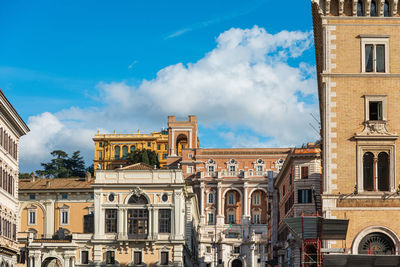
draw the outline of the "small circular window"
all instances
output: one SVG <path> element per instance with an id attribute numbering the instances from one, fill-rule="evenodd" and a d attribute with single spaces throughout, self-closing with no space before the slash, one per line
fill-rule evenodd
<path id="1" fill-rule="evenodd" d="M 111 203 L 112 202 L 116 199 L 115 198 L 114 194 L 110 194 L 108 197 L 108 199 Z"/>
<path id="2" fill-rule="evenodd" d="M 262 159 L 258 159 L 257 162 L 258 164 L 262 164 L 263 160 L 262 162 Z"/>
<path id="3" fill-rule="evenodd" d="M 283 159 L 279 159 L 279 163 L 283 163 Z"/>
<path id="4" fill-rule="evenodd" d="M 168 202 L 168 195 L 167 194 L 163 194 L 162 197 L 162 201 L 166 202 L 167 200 Z"/>
<path id="5" fill-rule="evenodd" d="M 214 162 L 214 160 L 213 159 L 209 159 L 208 162 L 209 164 L 213 164 Z"/>
<path id="6" fill-rule="evenodd" d="M 233 160 L 232 158 L 230 161 L 231 164 L 234 164 L 235 162 L 234 158 Z"/>

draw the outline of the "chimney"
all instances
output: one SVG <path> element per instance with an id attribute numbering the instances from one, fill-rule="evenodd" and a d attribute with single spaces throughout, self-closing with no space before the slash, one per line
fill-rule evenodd
<path id="1" fill-rule="evenodd" d="M 174 116 L 168 116 L 168 122 L 175 122 L 176 117 Z"/>
<path id="2" fill-rule="evenodd" d="M 91 173 L 88 171 L 87 170 L 85 177 L 85 181 L 90 181 L 91 179 Z"/>
<path id="3" fill-rule="evenodd" d="M 34 172 L 32 172 L 30 176 L 31 177 L 31 181 L 34 182 L 35 182 L 36 177 L 35 176 Z"/>
<path id="4" fill-rule="evenodd" d="M 50 181 L 51 180 L 47 179 L 46 184 L 46 188 L 49 188 L 50 186 Z"/>

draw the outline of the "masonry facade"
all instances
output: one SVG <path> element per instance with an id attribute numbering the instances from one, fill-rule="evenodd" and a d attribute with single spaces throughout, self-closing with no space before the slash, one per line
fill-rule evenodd
<path id="1" fill-rule="evenodd" d="M 399 182 L 400 169 L 398 164 L 399 142 L 398 135 L 400 131 L 399 100 L 400 66 L 399 62 L 400 24 L 398 1 L 370 0 L 357 1 L 341 0 L 312 0 L 314 29 L 323 142 L 323 213 L 326 218 L 349 219 L 349 226 L 346 243 L 346 251 L 352 254 L 364 254 L 397 255 L 400 247 L 398 214 L 400 209 Z M 344 246 L 332 240 L 325 245 L 329 248 L 336 248 Z"/>
<path id="2" fill-rule="evenodd" d="M 16 266 L 17 258 L 17 254 L 19 251 L 16 234 L 19 222 L 18 215 L 18 184 L 19 162 L 19 139 L 24 135 L 28 133 L 29 129 L 0 89 L 0 265 L 7 266 Z"/>

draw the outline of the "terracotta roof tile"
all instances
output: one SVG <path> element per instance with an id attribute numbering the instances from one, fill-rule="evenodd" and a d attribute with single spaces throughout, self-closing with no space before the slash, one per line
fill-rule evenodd
<path id="1" fill-rule="evenodd" d="M 94 179 L 87 181 L 83 178 L 56 178 L 52 179 L 44 178 L 36 178 L 35 181 L 27 180 L 19 180 L 19 190 L 39 190 L 70 189 L 90 189 L 92 183 Z"/>
<path id="2" fill-rule="evenodd" d="M 120 168 L 116 169 L 118 170 L 150 170 L 154 169 L 153 167 L 147 164 L 143 163 L 138 163 L 130 165 Z"/>

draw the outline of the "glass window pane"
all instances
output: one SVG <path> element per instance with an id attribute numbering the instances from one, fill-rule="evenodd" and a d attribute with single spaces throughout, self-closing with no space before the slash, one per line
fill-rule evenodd
<path id="1" fill-rule="evenodd" d="M 388 1 L 385 1 L 384 8 L 384 17 L 390 17 L 390 6 Z"/>
<path id="2" fill-rule="evenodd" d="M 365 71 L 368 72 L 373 72 L 373 45 L 366 45 L 365 48 Z"/>
<path id="3" fill-rule="evenodd" d="M 377 8 L 375 1 L 373 0 L 371 3 L 371 5 L 370 16 L 373 17 L 377 16 L 377 11 L 376 6 Z"/>
<path id="4" fill-rule="evenodd" d="M 385 72 L 385 45 L 377 45 L 376 48 L 376 71 L 379 72 Z"/>
<path id="5" fill-rule="evenodd" d="M 363 6 L 362 1 L 358 1 L 357 8 L 357 16 L 363 16 Z"/>

